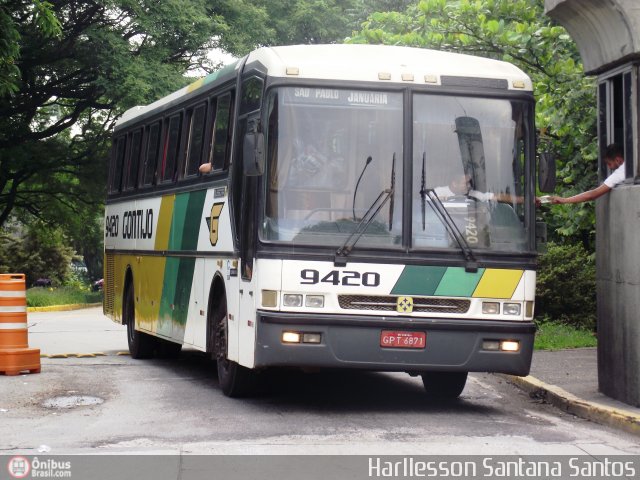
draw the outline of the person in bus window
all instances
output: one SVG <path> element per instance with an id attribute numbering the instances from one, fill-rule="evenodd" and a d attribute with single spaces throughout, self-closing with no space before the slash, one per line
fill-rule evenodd
<path id="1" fill-rule="evenodd" d="M 522 203 L 523 198 L 503 193 L 483 192 L 473 189 L 473 177 L 468 174 L 459 174 L 454 177 L 448 185 L 434 188 L 436 195 L 443 201 L 457 196 L 467 197 L 475 199 L 482 202 L 495 201 L 507 203 Z"/>
<path id="2" fill-rule="evenodd" d="M 606 147 L 605 154 L 605 161 L 608 168 L 613 171 L 604 181 L 601 185 L 593 189 L 568 197 L 554 196 L 550 196 L 550 201 L 554 204 L 579 203 L 594 200 L 606 194 L 610 191 L 617 185 L 623 182 L 626 178 L 626 174 L 623 149 L 618 144 L 611 144 Z"/>

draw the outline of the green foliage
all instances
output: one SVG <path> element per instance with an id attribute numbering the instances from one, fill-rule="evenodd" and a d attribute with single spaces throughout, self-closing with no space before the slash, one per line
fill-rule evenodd
<path id="1" fill-rule="evenodd" d="M 532 78 L 536 100 L 536 122 L 540 132 L 539 151 L 552 151 L 557 154 L 558 162 L 559 192 L 570 194 L 590 189 L 596 185 L 597 161 L 595 80 L 584 76 L 582 64 L 577 48 L 564 28 L 556 25 L 544 13 L 543 0 L 455 0 L 422 0 L 411 5 L 403 12 L 387 12 L 371 14 L 360 30 L 349 41 L 355 43 L 378 43 L 436 49 L 483 56 L 511 62 L 522 69 Z M 553 236 L 568 242 L 582 241 L 593 248 L 594 234 L 594 206 L 587 204 L 574 205 L 569 209 L 550 209 L 547 219 Z"/>
<path id="2" fill-rule="evenodd" d="M 537 276 L 536 318 L 541 319 L 552 319 L 559 322 L 591 330 L 595 329 L 596 321 L 596 298 L 595 263 L 592 255 L 587 252 L 581 244 L 569 245 L 558 245 L 549 243 L 547 252 L 539 258 L 539 268 Z"/>
<path id="3" fill-rule="evenodd" d="M 574 348 L 593 347 L 597 346 L 597 339 L 593 331 L 586 329 L 573 327 L 560 322 L 550 321 L 539 321 L 534 345 L 534 349 L 541 350 L 558 350 L 570 348 Z"/>
<path id="4" fill-rule="evenodd" d="M 25 232 L 0 233 L 0 273 L 25 273 L 27 285 L 33 285 L 38 278 L 48 278 L 56 285 L 61 285 L 66 281 L 69 275 L 69 267 L 73 254 L 73 250 L 65 245 L 64 238 L 59 230 L 53 231 L 40 224 L 34 224 Z"/>
<path id="5" fill-rule="evenodd" d="M 27 1 L 15 1 L 7 0 L 0 5 L 0 98 L 18 92 L 21 72 L 17 65 L 20 55 L 20 48 L 21 34 L 19 30 L 19 24 L 25 24 L 39 32 L 43 37 L 54 37 L 60 34 L 61 26 L 52 9 L 53 5 L 48 2 L 39 0 Z M 16 15 L 16 8 L 20 9 L 20 15 Z"/>
<path id="6" fill-rule="evenodd" d="M 32 307 L 42 307 L 58 305 L 83 304 L 87 304 L 98 303 L 102 301 L 102 292 L 93 292 L 86 286 L 75 286 L 53 287 L 49 288 L 45 287 L 35 287 L 27 290 L 27 306 Z"/>

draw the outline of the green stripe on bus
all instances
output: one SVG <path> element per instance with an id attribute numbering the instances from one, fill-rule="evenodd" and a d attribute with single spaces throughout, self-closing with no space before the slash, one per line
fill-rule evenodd
<path id="1" fill-rule="evenodd" d="M 177 340 L 183 339 L 188 313 L 191 292 L 195 267 L 195 258 L 188 258 L 168 257 L 166 263 L 164 275 L 163 288 L 158 318 L 157 333 L 171 337 Z"/>
<path id="2" fill-rule="evenodd" d="M 202 216 L 203 208 L 206 195 L 206 190 L 176 195 L 174 204 L 172 221 L 168 249 L 173 251 L 180 250 L 197 250 L 198 238 Z"/>
<path id="3" fill-rule="evenodd" d="M 163 280 L 163 285 L 158 318 L 158 324 L 156 332 L 163 335 L 171 336 L 173 332 L 173 313 L 175 305 L 174 301 L 175 297 L 177 281 L 180 264 L 180 258 L 174 257 L 168 257 L 166 261 Z"/>
<path id="4" fill-rule="evenodd" d="M 204 201 L 206 196 L 206 190 L 201 190 L 189 194 L 186 210 L 186 216 L 183 227 L 183 236 L 181 242 L 182 250 L 196 250 L 197 248 L 200 227 L 202 222 Z"/>
<path id="5" fill-rule="evenodd" d="M 173 312 L 174 330 L 174 337 L 184 338 L 184 330 L 187 320 L 191 290 L 193 283 L 193 278 L 195 267 L 195 258 L 181 258 L 179 263 L 176 282 L 174 301 L 175 308 Z M 181 329 L 181 333 L 178 335 L 175 328 Z"/>
<path id="6" fill-rule="evenodd" d="M 173 251 L 182 249 L 182 241 L 184 234 L 184 226 L 190 193 L 178 194 L 175 199 L 173 213 L 168 249 Z"/>
<path id="7" fill-rule="evenodd" d="M 449 267 L 440 282 L 435 292 L 435 296 L 465 297 L 469 297 L 473 294 L 486 269 L 480 268 L 476 273 L 467 272 L 461 267 Z"/>
<path id="8" fill-rule="evenodd" d="M 406 295 L 433 296 L 448 267 L 418 266 L 406 266 L 392 290 L 390 294 L 397 295 Z"/>

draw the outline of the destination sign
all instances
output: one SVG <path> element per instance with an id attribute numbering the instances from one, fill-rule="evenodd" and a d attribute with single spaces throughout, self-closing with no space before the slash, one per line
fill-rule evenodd
<path id="1" fill-rule="evenodd" d="M 393 92 L 341 89 L 295 87 L 281 89 L 282 100 L 284 104 L 324 105 L 343 106 L 375 107 L 389 109 L 401 109 L 402 105 L 402 94 Z"/>

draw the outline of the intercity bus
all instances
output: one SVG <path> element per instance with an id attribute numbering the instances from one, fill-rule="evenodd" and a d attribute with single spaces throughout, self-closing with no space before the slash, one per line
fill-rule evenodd
<path id="1" fill-rule="evenodd" d="M 227 396 L 249 395 L 259 374 L 271 367 L 340 368 L 402 372 L 421 376 L 428 395 L 453 399 L 462 393 L 469 372 L 499 372 L 526 376 L 530 368 L 535 329 L 533 318 L 536 274 L 534 103 L 530 78 L 509 63 L 472 56 L 403 47 L 363 45 L 309 45 L 261 48 L 230 65 L 154 103 L 126 111 L 114 129 L 105 222 L 105 315 L 127 326 L 129 348 L 133 359 L 178 353 L 183 345 L 208 353 L 216 362 L 220 387 Z"/>

